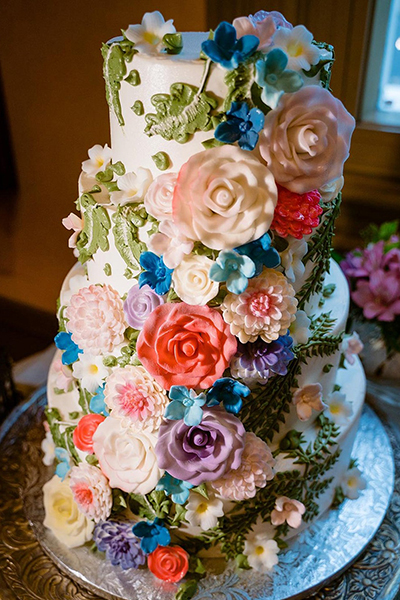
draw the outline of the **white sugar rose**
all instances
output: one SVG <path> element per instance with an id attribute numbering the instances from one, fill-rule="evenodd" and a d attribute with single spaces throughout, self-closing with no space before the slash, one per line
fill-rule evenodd
<path id="1" fill-rule="evenodd" d="M 144 204 L 146 209 L 149 214 L 160 221 L 166 220 L 172 220 L 172 207 L 173 195 L 178 173 L 167 172 L 160 175 L 152 182 L 148 189 L 144 199 Z"/>
<path id="2" fill-rule="evenodd" d="M 204 256 L 198 255 L 192 255 L 184 258 L 174 271 L 172 276 L 174 289 L 177 295 L 186 303 L 192 305 L 204 305 L 217 295 L 219 290 L 219 283 L 211 280 L 209 276 L 210 267 L 214 264 L 212 260 Z"/>
<path id="3" fill-rule="evenodd" d="M 173 202 L 173 215 L 174 221 L 184 235 L 194 241 L 200 241 L 209 248 L 220 250 L 231 249 L 257 239 L 269 230 L 277 200 L 277 190 L 274 178 L 268 168 L 248 152 L 235 147 L 225 145 L 203 151 L 192 156 L 181 168 L 175 188 Z"/>
<path id="4" fill-rule="evenodd" d="M 154 448 L 157 441 L 157 435 L 146 430 L 137 431 L 128 427 L 124 427 L 120 419 L 109 416 L 99 425 L 93 437 L 93 448 L 103 473 L 109 479 L 109 483 L 112 488 L 119 488 L 128 493 L 146 494 L 153 490 L 164 472 L 158 466 Z"/>
<path id="5" fill-rule="evenodd" d="M 275 110 L 272 110 L 266 115 L 264 129 L 260 135 L 259 150 L 278 183 L 293 192 L 302 194 L 323 186 L 342 175 L 344 163 L 349 154 L 350 139 L 355 126 L 355 121 L 340 101 L 327 90 L 316 85 L 310 85 L 290 94 L 284 94 Z"/>
<path id="6" fill-rule="evenodd" d="M 58 540 L 70 548 L 78 547 L 91 540 L 92 534 L 94 527 L 94 522 L 79 511 L 77 504 L 74 500 L 68 479 L 62 480 L 56 475 L 43 486 L 45 515 L 44 526 L 50 529 Z"/>

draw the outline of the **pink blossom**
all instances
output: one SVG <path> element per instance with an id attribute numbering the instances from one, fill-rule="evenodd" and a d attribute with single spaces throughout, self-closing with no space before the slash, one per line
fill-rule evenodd
<path id="1" fill-rule="evenodd" d="M 307 421 L 312 415 L 312 409 L 313 409 L 319 412 L 326 408 L 326 404 L 322 400 L 322 385 L 319 383 L 305 385 L 304 387 L 297 389 L 293 395 L 292 402 L 296 407 L 298 418 L 302 421 Z"/>
<path id="2" fill-rule="evenodd" d="M 240 38 L 246 35 L 253 35 L 259 38 L 260 42 L 258 48 L 261 51 L 266 50 L 271 45 L 273 36 L 276 30 L 276 25 L 272 16 L 266 14 L 265 18 L 261 20 L 256 20 L 250 16 L 251 17 L 241 17 L 234 19 L 233 24 L 237 33 L 237 38 Z"/>
<path id="3" fill-rule="evenodd" d="M 342 352 L 344 352 L 345 358 L 352 366 L 355 362 L 354 356 L 359 354 L 363 349 L 364 346 L 357 332 L 354 331 L 351 336 L 345 337 L 342 344 Z"/>
<path id="4" fill-rule="evenodd" d="M 385 272 L 382 268 L 371 274 L 369 281 L 365 280 L 361 280 L 357 282 L 356 290 L 352 292 L 351 297 L 356 304 L 363 309 L 363 313 L 366 319 L 372 319 L 376 318 L 380 321 L 389 322 L 394 320 L 396 315 L 400 315 L 400 278 L 398 274 Z"/>
<path id="5" fill-rule="evenodd" d="M 65 392 L 70 391 L 72 384 L 74 380 L 71 369 L 66 366 L 62 364 L 61 358 L 58 358 L 54 361 L 53 366 L 54 370 L 57 375 L 54 383 L 54 387 Z"/>
<path id="6" fill-rule="evenodd" d="M 62 223 L 64 227 L 68 230 L 73 230 L 73 234 L 70 237 L 68 243 L 69 248 L 76 248 L 76 244 L 78 239 L 78 237 L 84 226 L 84 221 L 74 213 L 70 213 L 66 218 L 62 219 Z"/>
<path id="7" fill-rule="evenodd" d="M 364 259 L 363 250 L 356 248 L 354 251 L 347 253 L 345 259 L 341 261 L 340 266 L 347 278 L 355 277 L 357 278 L 368 277 L 369 273 L 364 266 Z"/>
<path id="8" fill-rule="evenodd" d="M 70 487 L 75 501 L 81 513 L 97 522 L 107 519 L 110 515 L 113 501 L 111 489 L 106 478 L 98 467 L 82 462 L 77 466 L 72 467 L 70 478 Z"/>
<path id="9" fill-rule="evenodd" d="M 286 19 L 279 11 L 268 11 L 260 10 L 255 13 L 255 15 L 249 15 L 250 20 L 255 23 L 260 22 L 264 22 L 268 17 L 272 18 L 274 22 L 277 29 L 282 28 L 293 29 L 293 25 L 289 22 Z"/>
<path id="10" fill-rule="evenodd" d="M 284 496 L 282 496 L 276 499 L 275 507 L 271 514 L 271 523 L 275 526 L 281 525 L 286 521 L 290 527 L 297 529 L 301 524 L 302 520 L 302 516 L 305 512 L 305 507 L 303 503 L 299 501 L 291 499 Z"/>

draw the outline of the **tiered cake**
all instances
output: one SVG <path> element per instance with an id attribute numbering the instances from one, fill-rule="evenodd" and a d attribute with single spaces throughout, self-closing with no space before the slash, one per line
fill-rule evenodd
<path id="1" fill-rule="evenodd" d="M 355 121 L 329 90 L 333 47 L 316 42 L 304 26 L 291 26 L 279 12 L 262 12 L 221 24 L 213 33 L 180 33 L 156 11 L 103 46 L 104 75 L 111 122 L 111 147 L 94 146 L 83 163 L 76 206 L 81 216 L 71 214 L 63 223 L 74 232 L 69 242 L 79 260 L 63 283 L 58 312 L 60 331 L 56 338 L 57 352 L 49 373 L 47 418 L 49 427 L 44 446 L 47 464 L 57 457 L 56 475 L 44 486 L 45 525 L 70 548 L 92 541 L 119 568 L 148 567 L 158 578 L 177 582 L 189 571 L 200 575 L 199 558 L 207 553 L 237 560 L 241 568 L 272 569 L 288 539 L 345 496 L 356 497 L 365 483 L 350 455 L 364 398 L 365 378 L 356 354 L 360 348 L 356 337 L 343 336 L 350 301 L 346 280 L 330 257 L 332 235 L 341 200 L 342 174 Z"/>

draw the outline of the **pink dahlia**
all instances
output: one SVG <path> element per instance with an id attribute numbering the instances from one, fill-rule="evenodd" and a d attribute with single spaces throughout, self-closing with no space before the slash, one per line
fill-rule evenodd
<path id="1" fill-rule="evenodd" d="M 264 488 L 267 482 L 273 479 L 274 475 L 273 468 L 276 462 L 267 444 L 253 433 L 247 432 L 245 438 L 245 445 L 241 460 L 241 464 L 238 469 L 229 471 L 222 477 L 212 482 L 212 486 L 218 493 L 221 497 L 232 500 L 240 501 L 254 497 L 258 488 Z"/>
<path id="2" fill-rule="evenodd" d="M 72 335 L 72 340 L 84 351 L 93 355 L 97 355 L 112 352 L 115 347 L 124 341 L 124 332 L 127 326 L 123 309 L 123 303 L 117 291 L 108 285 L 100 286 L 94 284 L 88 287 L 82 288 L 75 294 L 71 298 L 70 304 L 65 311 L 65 315 L 68 320 L 67 328 Z"/>
<path id="3" fill-rule="evenodd" d="M 400 315 L 400 275 L 394 272 L 392 273 L 380 269 L 370 274 L 369 280 L 361 280 L 357 282 L 356 290 L 352 292 L 351 297 L 356 304 L 363 309 L 363 314 L 366 319 L 372 319 L 376 318 L 380 321 L 390 322 L 394 320 L 396 315 Z"/>
<path id="4" fill-rule="evenodd" d="M 231 333 L 239 338 L 241 343 L 254 342 L 259 336 L 267 343 L 277 339 L 281 335 L 285 335 L 290 325 L 294 321 L 296 312 L 297 302 L 294 289 L 284 275 L 272 269 L 264 269 L 259 276 L 250 280 L 247 289 L 240 295 L 228 293 L 221 305 L 225 322 L 229 324 Z"/>
<path id="5" fill-rule="evenodd" d="M 280 236 L 285 237 L 290 235 L 297 239 L 301 239 L 303 236 L 311 234 L 313 229 L 319 225 L 319 218 L 323 211 L 320 205 L 321 196 L 317 189 L 303 194 L 298 194 L 278 185 L 278 202 L 274 213 L 274 217 L 271 225 L 271 229 L 276 231 Z"/>
<path id="6" fill-rule="evenodd" d="M 112 503 L 112 493 L 107 479 L 99 468 L 84 462 L 82 462 L 77 466 L 72 467 L 70 474 L 70 486 L 74 499 L 78 506 L 80 512 L 97 523 L 107 519 L 111 513 Z"/>

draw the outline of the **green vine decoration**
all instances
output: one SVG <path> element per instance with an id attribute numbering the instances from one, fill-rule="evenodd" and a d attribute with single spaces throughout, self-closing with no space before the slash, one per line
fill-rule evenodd
<path id="1" fill-rule="evenodd" d="M 125 38 L 118 42 L 114 42 L 110 45 L 104 43 L 101 51 L 104 60 L 103 67 L 103 75 L 106 85 L 106 96 L 107 102 L 110 108 L 114 113 L 120 125 L 123 126 L 125 122 L 123 117 L 119 94 L 122 82 L 127 74 L 126 62 L 130 62 L 137 51 L 134 48 L 134 44 Z"/>
<path id="2" fill-rule="evenodd" d="M 143 218 L 140 212 L 143 207 L 134 207 L 128 206 L 119 206 L 117 211 L 113 217 L 114 222 L 113 231 L 116 246 L 121 256 L 129 268 L 135 271 L 141 270 L 139 261 L 141 253 L 147 250 L 145 243 L 139 241 L 137 233 Z"/>
<path id="3" fill-rule="evenodd" d="M 80 209 L 84 216 L 84 226 L 79 235 L 76 246 L 79 253 L 79 261 L 83 264 L 93 256 L 98 249 L 100 249 L 105 252 L 109 249 L 108 234 L 111 224 L 108 214 L 105 208 L 97 204 L 95 200 L 91 194 L 85 193 L 80 197 L 79 202 Z"/>
<path id="4" fill-rule="evenodd" d="M 225 84 L 227 85 L 228 91 L 227 95 L 225 98 L 223 106 L 223 112 L 227 112 L 231 106 L 232 102 L 238 102 L 243 101 L 250 96 L 250 91 L 253 83 L 254 67 L 254 58 L 250 63 L 242 63 L 235 69 L 227 72 L 225 76 Z"/>

